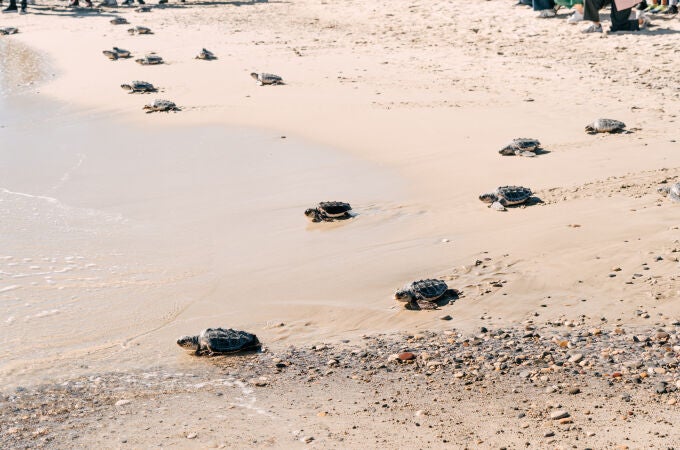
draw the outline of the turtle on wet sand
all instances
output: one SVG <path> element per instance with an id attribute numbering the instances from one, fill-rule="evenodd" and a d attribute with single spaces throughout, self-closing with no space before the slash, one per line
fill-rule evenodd
<path id="1" fill-rule="evenodd" d="M 155 65 L 162 64 L 164 63 L 163 58 L 159 56 L 154 54 L 148 54 L 143 58 L 139 58 L 134 61 L 142 65 Z"/>
<path id="2" fill-rule="evenodd" d="M 217 59 L 213 52 L 210 51 L 205 48 L 203 48 L 199 54 L 194 59 L 211 60 Z"/>
<path id="3" fill-rule="evenodd" d="M 19 30 L 17 28 L 13 27 L 0 27 L 0 35 L 9 35 L 18 33 Z"/>
<path id="4" fill-rule="evenodd" d="M 141 26 L 136 26 L 127 30 L 129 34 L 133 35 L 136 34 L 153 34 L 153 33 L 150 28 L 145 27 Z"/>
<path id="5" fill-rule="evenodd" d="M 267 85 L 278 85 L 283 84 L 283 80 L 280 76 L 268 73 L 256 73 L 254 72 L 249 75 L 253 78 L 258 82 L 260 86 Z"/>
<path id="6" fill-rule="evenodd" d="M 449 289 L 447 283 L 438 279 L 425 279 L 411 282 L 395 292 L 394 297 L 397 301 L 407 302 L 406 308 L 411 309 L 436 309 L 437 305 L 437 301 L 447 297 L 457 298 L 460 292 L 454 289 Z"/>
<path id="7" fill-rule="evenodd" d="M 329 222 L 337 220 L 343 220 L 352 217 L 350 213 L 352 209 L 349 203 L 333 201 L 328 202 L 321 202 L 314 208 L 306 209 L 304 213 L 307 218 L 313 222 Z"/>
<path id="8" fill-rule="evenodd" d="M 489 207 L 501 211 L 506 211 L 506 206 L 517 205 L 526 202 L 533 194 L 530 188 L 519 186 L 500 186 L 493 192 L 480 195 L 479 199 L 484 202 L 490 204 Z"/>
<path id="9" fill-rule="evenodd" d="M 663 186 L 658 188 L 658 192 L 664 196 L 668 196 L 671 200 L 676 202 L 680 202 L 680 182 L 667 186 Z"/>
<path id="10" fill-rule="evenodd" d="M 110 20 L 110 23 L 116 25 L 124 24 L 128 24 L 129 23 L 126 18 L 121 17 L 117 17 L 115 18 Z"/>
<path id="11" fill-rule="evenodd" d="M 585 131 L 590 134 L 603 133 L 615 133 L 624 131 L 626 125 L 622 122 L 617 120 L 611 119 L 598 119 L 593 122 L 585 126 Z"/>
<path id="12" fill-rule="evenodd" d="M 146 93 L 155 92 L 158 90 L 151 83 L 143 81 L 134 80 L 129 84 L 121 84 L 121 88 L 130 91 L 129 93 Z"/>
<path id="13" fill-rule="evenodd" d="M 540 149 L 540 143 L 537 139 L 525 138 L 517 138 L 512 140 L 509 144 L 502 148 L 499 152 L 501 155 L 508 156 L 514 155 L 531 157 L 536 156 L 536 151 Z"/>
<path id="14" fill-rule="evenodd" d="M 147 113 L 158 112 L 180 111 L 181 110 L 174 102 L 167 100 L 157 99 L 152 103 L 144 106 L 143 108 Z"/>
<path id="15" fill-rule="evenodd" d="M 260 349 L 261 345 L 256 335 L 243 331 L 231 329 L 217 328 L 207 328 L 198 335 L 194 336 L 182 336 L 177 340 L 177 344 L 186 350 L 192 351 L 196 356 L 234 353 L 243 351 Z"/>

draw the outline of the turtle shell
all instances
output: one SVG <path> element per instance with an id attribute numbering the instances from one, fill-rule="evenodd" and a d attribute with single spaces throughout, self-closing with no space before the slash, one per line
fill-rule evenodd
<path id="1" fill-rule="evenodd" d="M 116 17 L 116 18 L 110 20 L 110 23 L 115 25 L 122 24 L 128 24 L 129 22 L 124 18 L 120 17 Z"/>
<path id="2" fill-rule="evenodd" d="M 142 81 L 138 81 L 136 80 L 131 82 L 133 83 L 131 84 L 133 89 L 139 91 L 154 91 L 155 87 L 150 83 Z"/>
<path id="3" fill-rule="evenodd" d="M 411 291 L 417 300 L 433 301 L 439 298 L 447 291 L 448 287 L 444 281 L 436 279 L 426 279 L 412 282 L 409 287 Z"/>
<path id="4" fill-rule="evenodd" d="M 670 187 L 668 194 L 671 200 L 673 200 L 677 202 L 680 202 L 680 183 L 676 183 Z"/>
<path id="5" fill-rule="evenodd" d="M 623 130 L 627 126 L 622 122 L 617 120 L 611 119 L 598 119 L 585 127 L 586 131 L 590 132 L 599 133 L 609 133 Z"/>
<path id="6" fill-rule="evenodd" d="M 144 106 L 146 107 L 144 108 L 153 111 L 165 111 L 176 110 L 178 109 L 175 103 L 171 101 L 167 100 L 160 99 L 156 99 L 152 104 Z"/>
<path id="7" fill-rule="evenodd" d="M 216 59 L 215 54 L 210 51 L 204 48 L 203 48 L 196 58 L 198 59 L 211 60 Z"/>
<path id="8" fill-rule="evenodd" d="M 258 81 L 259 81 L 263 84 L 277 84 L 282 82 L 282 78 L 280 76 L 268 73 L 262 73 L 258 74 Z"/>
<path id="9" fill-rule="evenodd" d="M 533 151 L 540 147 L 540 143 L 537 139 L 525 138 L 517 138 L 512 141 L 511 145 L 520 150 L 527 151 Z"/>
<path id="10" fill-rule="evenodd" d="M 319 203 L 318 208 L 322 212 L 329 217 L 340 217 L 348 213 L 352 209 L 349 203 L 340 202 L 334 201 L 329 202 L 323 202 Z"/>
<path id="11" fill-rule="evenodd" d="M 200 346 L 214 353 L 229 353 L 247 350 L 256 348 L 261 345 L 256 335 L 243 331 L 231 329 L 215 328 L 209 328 L 202 331 L 198 338 Z"/>
<path id="12" fill-rule="evenodd" d="M 496 189 L 496 193 L 498 197 L 504 199 L 508 205 L 513 205 L 522 203 L 528 200 L 532 195 L 532 191 L 528 188 L 520 186 L 502 186 Z"/>

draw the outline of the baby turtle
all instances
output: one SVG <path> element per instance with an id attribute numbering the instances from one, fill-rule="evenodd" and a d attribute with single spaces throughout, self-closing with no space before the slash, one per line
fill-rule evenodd
<path id="1" fill-rule="evenodd" d="M 142 65 L 154 65 L 163 64 L 164 60 L 160 56 L 153 54 L 148 54 L 143 58 L 137 59 L 134 61 Z"/>
<path id="2" fill-rule="evenodd" d="M 137 12 L 143 13 L 147 12 L 151 12 L 152 8 L 148 6 L 143 6 L 136 9 L 134 10 Z"/>
<path id="3" fill-rule="evenodd" d="M 501 211 L 505 211 L 507 206 L 520 204 L 525 202 L 533 195 L 532 191 L 528 188 L 520 186 L 501 186 L 491 193 L 486 193 L 479 196 L 479 199 L 484 202 L 490 204 L 489 207 Z"/>
<path id="4" fill-rule="evenodd" d="M 267 85 L 279 85 L 284 83 L 281 77 L 273 74 L 267 73 L 251 73 L 251 77 L 258 81 L 260 86 Z"/>
<path id="5" fill-rule="evenodd" d="M 499 151 L 500 155 L 509 156 L 515 155 L 532 157 L 536 155 L 535 151 L 540 149 L 540 143 L 537 139 L 523 138 L 517 138 L 512 141 L 507 145 L 500 150 Z"/>
<path id="6" fill-rule="evenodd" d="M 456 298 L 459 294 L 458 290 L 449 289 L 447 283 L 441 280 L 435 279 L 426 279 L 411 282 L 395 292 L 394 296 L 397 301 L 407 302 L 406 308 L 411 309 L 436 309 L 437 305 L 435 302 L 445 297 L 452 297 Z"/>
<path id="7" fill-rule="evenodd" d="M 306 209 L 304 213 L 307 218 L 313 222 L 323 222 L 321 221 L 330 222 L 336 220 L 343 220 L 351 217 L 350 211 L 352 209 L 349 203 L 332 201 L 330 202 L 320 202 L 316 208 L 312 208 Z"/>
<path id="8" fill-rule="evenodd" d="M 9 35 L 18 33 L 19 30 L 17 28 L 13 27 L 2 27 L 4 28 L 0 28 L 0 35 Z"/>
<path id="9" fill-rule="evenodd" d="M 585 126 L 585 131 L 590 134 L 603 133 L 615 133 L 623 131 L 626 126 L 623 122 L 611 119 L 597 119 L 597 120 Z"/>
<path id="10" fill-rule="evenodd" d="M 231 329 L 215 328 L 207 328 L 196 336 L 182 336 L 177 340 L 177 344 L 186 350 L 192 351 L 196 356 L 205 355 L 211 356 L 217 354 L 225 354 L 258 349 L 261 345 L 256 335 L 243 331 Z"/>
<path id="11" fill-rule="evenodd" d="M 128 93 L 145 93 L 156 92 L 157 90 L 152 84 L 144 81 L 139 81 L 135 80 L 128 84 L 121 84 L 121 88 L 131 91 Z"/>
<path id="12" fill-rule="evenodd" d="M 198 59 L 207 60 L 212 60 L 217 59 L 215 55 L 210 51 L 204 48 L 203 48 L 199 54 L 194 58 Z"/>
<path id="13" fill-rule="evenodd" d="M 157 99 L 152 103 L 144 106 L 143 108 L 147 113 L 158 112 L 180 111 L 180 108 L 176 106 L 175 102 L 159 99 Z"/>
<path id="14" fill-rule="evenodd" d="M 674 185 L 668 186 L 659 187 L 658 190 L 659 193 L 665 196 L 668 196 L 671 200 L 676 202 L 680 202 L 680 183 L 675 183 Z"/>
<path id="15" fill-rule="evenodd" d="M 132 35 L 137 34 L 153 34 L 153 33 L 150 28 L 145 27 L 141 26 L 135 26 L 135 27 L 128 29 L 128 33 Z"/>
<path id="16" fill-rule="evenodd" d="M 110 20 L 110 23 L 116 25 L 125 24 L 129 24 L 129 23 L 125 18 L 119 17 L 113 18 L 115 19 Z"/>

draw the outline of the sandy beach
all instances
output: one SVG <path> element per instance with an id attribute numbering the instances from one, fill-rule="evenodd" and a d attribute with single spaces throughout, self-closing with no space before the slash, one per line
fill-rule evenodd
<path id="1" fill-rule="evenodd" d="M 493 448 L 508 447 L 672 448 L 680 439 L 672 424 L 680 419 L 677 388 L 680 347 L 680 206 L 656 190 L 680 181 L 678 17 L 654 15 L 652 28 L 636 33 L 580 34 L 581 25 L 567 25 L 565 9 L 549 20 L 509 1 L 427 3 L 381 0 L 372 3 L 302 0 L 293 2 L 175 2 L 140 13 L 133 8 L 66 8 L 64 2 L 38 2 L 26 15 L 2 14 L 0 27 L 18 27 L 19 33 L 0 37 L 0 374 L 3 421 L 3 447 L 145 448 L 149 447 L 318 448 Z M 262 354 L 197 359 L 176 347 L 175 338 L 217 325 L 255 332 L 264 345 Z M 402 284 L 424 278 L 440 278 L 462 293 L 457 300 L 432 311 L 407 311 L 392 296 Z M 535 193 L 532 203 L 497 213 L 477 198 L 501 185 L 526 185 Z M 302 211 L 325 199 L 351 202 L 356 217 L 338 223 L 307 223 Z M 499 155 L 498 150 L 517 137 L 539 138 L 544 152 L 533 158 Z M 584 126 L 601 116 L 625 122 L 627 133 L 586 135 Z M 158 97 L 176 102 L 180 112 L 145 114 L 142 107 Z M 151 81 L 160 92 L 130 95 L 118 86 L 135 80 Z M 271 72 L 284 77 L 283 86 L 257 86 L 250 72 Z M 133 58 L 110 61 L 101 54 L 114 45 L 131 51 Z M 152 51 L 164 58 L 162 66 L 140 66 L 133 61 Z M 572 419 L 552 430 L 551 412 L 567 408 Z M 569 370 L 575 349 L 597 362 Z M 495 362 L 525 350 L 531 354 L 502 370 Z M 413 351 L 417 363 L 396 364 L 390 355 Z M 214 62 L 194 59 L 202 47 L 216 53 Z M 148 26 L 154 34 L 129 35 L 131 26 Z M 495 358 L 475 369 L 470 361 L 485 354 Z M 346 396 L 335 412 L 319 405 Z M 503 352 L 493 345 L 506 339 L 514 342 Z M 111 25 L 113 17 L 125 17 L 130 25 Z M 479 428 L 486 415 L 494 427 Z M 515 419 L 522 412 L 535 421 Z M 568 393 L 576 385 L 584 395 Z"/>

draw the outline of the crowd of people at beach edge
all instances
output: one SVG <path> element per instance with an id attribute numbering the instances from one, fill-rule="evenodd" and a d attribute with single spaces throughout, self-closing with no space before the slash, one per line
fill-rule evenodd
<path id="1" fill-rule="evenodd" d="M 599 11 L 609 5 L 611 9 L 611 32 L 624 31 L 639 31 L 651 25 L 650 16 L 655 14 L 678 15 L 678 4 L 680 0 L 649 0 L 651 4 L 644 0 L 637 1 L 625 0 L 519 0 L 516 6 L 525 6 L 532 7 L 534 11 L 538 12 L 537 18 L 549 18 L 556 17 L 558 10 L 562 8 L 573 9 L 573 12 L 567 20 L 568 24 L 577 24 L 581 22 L 592 22 L 587 27 L 583 28 L 582 33 L 603 33 L 603 28 L 600 22 Z M 621 4 L 625 4 L 625 8 L 618 9 Z"/>
<path id="2" fill-rule="evenodd" d="M 27 11 L 27 3 L 35 4 L 35 0 L 22 0 L 18 6 L 17 4 L 17 0 L 9 0 L 9 5 L 1 11 L 4 13 L 18 12 L 24 15 Z M 117 7 L 118 5 L 117 0 L 102 0 L 96 7 Z M 68 7 L 79 7 L 80 4 L 79 0 L 69 0 Z M 94 8 L 95 6 L 91 0 L 85 0 L 85 6 L 89 8 Z M 136 0 L 125 0 L 120 3 L 127 6 L 134 4 Z M 158 0 L 158 4 L 164 4 L 168 3 L 168 0 Z M 137 0 L 138 5 L 145 5 L 145 0 Z M 0 7 L 3 3 L 3 0 L 0 0 Z M 178 0 L 184 4 L 185 0 Z"/>

